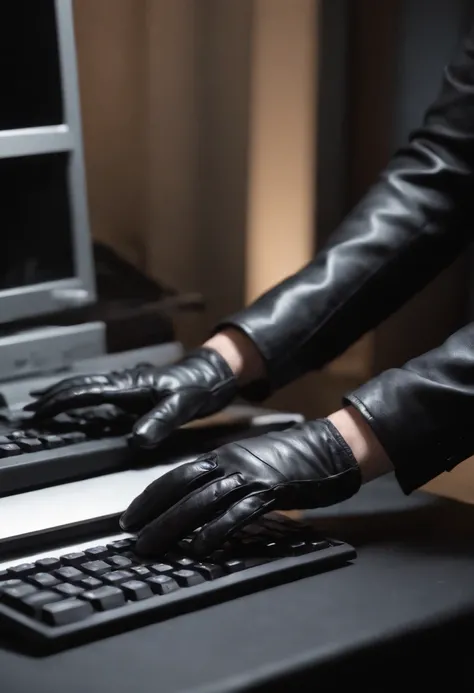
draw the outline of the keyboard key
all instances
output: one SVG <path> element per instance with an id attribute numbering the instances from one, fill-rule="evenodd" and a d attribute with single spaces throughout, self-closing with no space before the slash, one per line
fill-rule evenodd
<path id="1" fill-rule="evenodd" d="M 165 595 L 174 592 L 180 588 L 179 584 L 169 575 L 157 575 L 150 578 L 146 581 L 151 588 L 154 594 Z"/>
<path id="2" fill-rule="evenodd" d="M 261 553 L 271 556 L 276 557 L 285 557 L 288 553 L 288 549 L 286 544 L 280 540 L 276 541 L 266 541 L 260 548 Z"/>
<path id="3" fill-rule="evenodd" d="M 107 559 L 107 563 L 114 568 L 118 568 L 119 569 L 123 568 L 127 568 L 132 565 L 132 561 L 128 558 L 123 556 L 114 555 Z"/>
<path id="4" fill-rule="evenodd" d="M 59 584 L 58 578 L 51 574 L 44 572 L 36 573 L 28 577 L 28 581 L 37 587 L 42 588 L 48 588 L 53 587 Z"/>
<path id="5" fill-rule="evenodd" d="M 45 446 L 41 440 L 34 438 L 19 438 L 14 441 L 21 448 L 23 452 L 28 453 L 43 450 Z"/>
<path id="6" fill-rule="evenodd" d="M 194 569 L 202 575 L 207 580 L 213 580 L 222 577 L 225 573 L 223 568 L 219 565 L 211 563 L 194 563 Z"/>
<path id="7" fill-rule="evenodd" d="M 77 444 L 82 443 L 88 440 L 87 434 L 82 431 L 73 431 L 71 432 L 61 434 L 62 440 L 68 444 Z"/>
<path id="8" fill-rule="evenodd" d="M 61 583 L 55 587 L 55 590 L 61 594 L 65 597 L 75 597 L 83 592 L 84 588 L 76 584 L 65 583 Z"/>
<path id="9" fill-rule="evenodd" d="M 310 545 L 305 541 L 290 541 L 287 545 L 288 554 L 289 553 L 292 555 L 301 555 L 309 552 L 311 549 Z"/>
<path id="10" fill-rule="evenodd" d="M 184 570 L 173 571 L 172 576 L 180 586 L 185 587 L 191 587 L 200 583 L 205 582 L 205 577 L 198 572 L 191 570 Z"/>
<path id="11" fill-rule="evenodd" d="M 21 578 L 34 573 L 37 572 L 37 568 L 35 564 L 29 563 L 17 565 L 9 569 L 9 573 L 10 577 L 15 578 Z"/>
<path id="12" fill-rule="evenodd" d="M 68 443 L 56 435 L 45 435 L 40 437 L 45 447 L 49 449 L 53 449 L 63 447 Z"/>
<path id="13" fill-rule="evenodd" d="M 118 585 L 133 578 L 134 577 L 132 573 L 128 571 L 114 571 L 102 576 L 102 581 L 110 585 Z"/>
<path id="14" fill-rule="evenodd" d="M 81 580 L 87 576 L 84 573 L 76 568 L 71 566 L 66 566 L 54 571 L 54 574 L 61 580 L 75 583 Z"/>
<path id="15" fill-rule="evenodd" d="M 111 571 L 111 566 L 103 560 L 97 560 L 95 561 L 89 561 L 81 566 L 82 570 L 94 576 L 98 576 Z"/>
<path id="16" fill-rule="evenodd" d="M 7 579 L 9 580 L 4 580 L 0 581 L 0 597 L 2 592 L 3 591 L 12 587 L 17 587 L 23 584 L 23 582 L 19 579 Z"/>
<path id="17" fill-rule="evenodd" d="M 68 554 L 62 556 L 61 560 L 63 564 L 75 566 L 80 565 L 89 559 L 84 552 L 77 552 Z"/>
<path id="18" fill-rule="evenodd" d="M 133 574 L 135 578 L 144 579 L 142 578 L 150 577 L 152 574 L 148 567 L 146 566 L 138 565 L 140 566 L 134 566 L 128 569 Z"/>
<path id="19" fill-rule="evenodd" d="M 82 587 L 87 590 L 93 590 L 99 587 L 103 586 L 103 582 L 95 577 L 89 576 L 78 582 L 78 586 Z"/>
<path id="20" fill-rule="evenodd" d="M 108 586 L 104 586 L 95 590 L 82 593 L 80 598 L 92 604 L 93 607 L 97 610 L 103 611 L 119 607 L 125 605 L 125 597 L 122 591 L 118 587 Z"/>
<path id="21" fill-rule="evenodd" d="M 38 430 L 34 429 L 28 429 L 26 430 L 25 431 L 25 437 L 29 439 L 37 438 L 41 438 L 41 434 Z"/>
<path id="22" fill-rule="evenodd" d="M 109 551 L 106 546 L 97 546 L 85 550 L 85 554 L 90 558 L 95 559 L 103 558 L 109 555 Z"/>
<path id="23" fill-rule="evenodd" d="M 121 589 L 128 600 L 133 601 L 139 601 L 153 596 L 152 590 L 150 586 L 144 582 L 136 580 L 132 580 L 122 584 Z"/>
<path id="24" fill-rule="evenodd" d="M 22 599 L 16 601 L 15 608 L 29 616 L 34 617 L 40 616 L 42 607 L 48 604 L 51 604 L 62 600 L 63 598 L 59 593 L 51 591 L 39 591 L 29 595 Z"/>
<path id="25" fill-rule="evenodd" d="M 194 565 L 194 561 L 192 559 L 185 557 L 181 557 L 170 561 L 176 566 L 183 569 L 192 569 Z"/>
<path id="26" fill-rule="evenodd" d="M 154 573 L 159 575 L 172 573 L 174 567 L 168 564 L 160 563 L 156 563 L 158 564 L 153 564 L 149 566 L 150 570 Z"/>
<path id="27" fill-rule="evenodd" d="M 43 571 L 51 571 L 60 567 L 61 563 L 60 559 L 52 557 L 45 557 L 47 558 L 40 559 L 35 563 L 36 567 L 41 569 Z"/>
<path id="28" fill-rule="evenodd" d="M 313 551 L 317 551 L 328 548 L 330 547 L 330 543 L 326 540 L 319 540 L 315 541 L 311 541 L 309 542 L 310 550 Z"/>
<path id="29" fill-rule="evenodd" d="M 14 443 L 6 443 L 0 446 L 0 458 L 6 458 L 22 454 L 22 451 L 20 447 Z"/>
<path id="30" fill-rule="evenodd" d="M 0 438 L 0 445 L 5 445 L 10 443 L 11 442 L 9 438 L 6 436 L 1 435 Z"/>
<path id="31" fill-rule="evenodd" d="M 58 602 L 47 604 L 41 609 L 41 618 L 47 623 L 54 626 L 62 626 L 79 621 L 86 618 L 94 613 L 93 607 L 88 601 L 84 601 L 77 599 L 69 599 Z"/>
<path id="32" fill-rule="evenodd" d="M 8 436 L 9 440 L 15 442 L 19 439 L 25 438 L 26 434 L 26 431 L 22 430 L 18 430 L 12 431 Z"/>
<path id="33" fill-rule="evenodd" d="M 128 550 L 134 547 L 135 542 L 131 539 L 121 539 L 123 540 L 118 540 L 107 545 L 108 549 L 114 552 L 119 552 L 123 551 Z"/>
<path id="34" fill-rule="evenodd" d="M 0 597 L 1 601 L 5 603 L 10 606 L 15 606 L 16 602 L 38 591 L 34 586 L 23 583 L 21 585 L 8 588 L 3 590 Z"/>
<path id="35" fill-rule="evenodd" d="M 245 565 L 243 561 L 238 559 L 233 559 L 224 562 L 224 569 L 229 573 L 234 573 L 244 569 Z"/>

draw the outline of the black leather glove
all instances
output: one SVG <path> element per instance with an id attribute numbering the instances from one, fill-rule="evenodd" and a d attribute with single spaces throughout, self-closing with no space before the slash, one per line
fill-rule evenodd
<path id="1" fill-rule="evenodd" d="M 169 472 L 154 482 L 134 500 L 120 520 L 123 530 L 139 534 L 136 546 L 138 552 L 146 554 L 163 553 L 199 527 L 190 549 L 198 555 L 206 555 L 225 542 L 226 538 L 257 516 L 273 510 L 307 509 L 331 505 L 347 499 L 359 490 L 361 483 L 359 467 L 349 447 L 330 421 L 323 419 L 294 426 L 286 430 L 224 445 L 215 451 Z"/>
<path id="2" fill-rule="evenodd" d="M 194 419 L 211 415 L 227 406 L 237 393 L 237 384 L 235 376 L 226 361 L 216 351 L 202 347 L 192 352 L 176 364 L 158 368 L 148 365 L 109 374 L 86 375 L 66 379 L 45 390 L 31 393 L 37 399 L 25 407 L 39 418 L 50 418 L 64 411 L 105 404 L 115 405 L 122 410 L 141 417 L 134 425 L 132 440 L 141 447 L 152 448 L 178 427 Z"/>

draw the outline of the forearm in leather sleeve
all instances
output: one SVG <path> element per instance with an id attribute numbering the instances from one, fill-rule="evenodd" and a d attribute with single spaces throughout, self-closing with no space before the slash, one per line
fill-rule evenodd
<path id="1" fill-rule="evenodd" d="M 404 367 L 389 370 L 376 377 L 347 396 L 346 401 L 356 407 L 368 422 L 393 463 L 400 486 L 407 494 L 442 473 L 451 469 L 474 453 L 474 322 L 453 335 L 440 347 L 408 362 Z"/>
<path id="2" fill-rule="evenodd" d="M 397 154 L 374 186 L 309 265 L 265 294 L 248 308 L 222 322 L 217 329 L 232 326 L 241 330 L 253 340 L 264 358 L 267 372 L 266 381 L 244 392 L 249 398 L 262 399 L 273 390 L 284 385 L 310 370 L 321 367 L 342 353 L 363 334 L 381 322 L 452 262 L 469 241 L 472 227 L 471 219 L 474 195 L 473 175 L 474 157 L 474 30 L 455 60 L 446 68 L 441 93 L 426 115 L 422 127 L 413 134 L 408 145 Z"/>

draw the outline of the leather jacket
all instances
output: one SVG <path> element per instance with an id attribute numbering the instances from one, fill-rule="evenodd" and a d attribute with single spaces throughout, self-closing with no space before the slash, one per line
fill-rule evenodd
<path id="1" fill-rule="evenodd" d="M 345 351 L 352 343 L 391 314 L 454 260 L 474 237 L 474 29 L 453 61 L 446 67 L 440 95 L 427 112 L 420 128 L 412 134 L 406 146 L 398 151 L 369 192 L 343 222 L 313 261 L 259 298 L 254 304 L 222 322 L 218 329 L 234 325 L 253 340 L 266 362 L 267 379 L 244 393 L 251 399 L 263 399 L 266 395 L 311 370 L 321 367 Z M 407 493 L 474 454 L 474 324 L 469 324 L 434 350 L 399 367 L 386 371 L 348 395 L 344 401 L 356 407 L 367 420 L 392 460 L 400 486 Z"/>

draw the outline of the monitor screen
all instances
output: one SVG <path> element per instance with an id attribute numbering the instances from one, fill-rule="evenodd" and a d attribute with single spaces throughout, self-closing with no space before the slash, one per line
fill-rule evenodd
<path id="1" fill-rule="evenodd" d="M 0 130 L 28 128 L 61 124 L 64 120 L 57 24 L 54 0 L 1 0 L 0 5 L 0 81 L 2 86 L 0 116 Z"/>
<path id="2" fill-rule="evenodd" d="M 0 292 L 73 277 L 75 273 L 74 250 L 69 198 L 68 179 L 69 153 L 55 153 L 28 157 L 0 159 L 0 236 L 1 240 L 0 265 Z"/>

